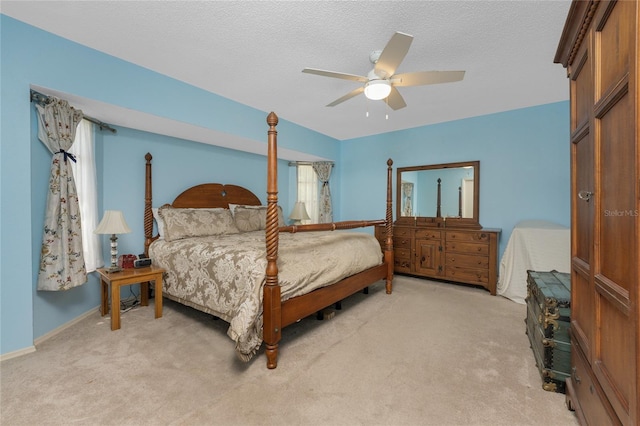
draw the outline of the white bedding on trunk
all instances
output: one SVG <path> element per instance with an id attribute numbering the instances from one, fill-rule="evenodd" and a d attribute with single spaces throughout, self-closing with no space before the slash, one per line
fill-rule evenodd
<path id="1" fill-rule="evenodd" d="M 566 273 L 570 273 L 570 228 L 550 222 L 537 220 L 519 222 L 514 228 L 506 247 L 500 263 L 497 293 L 523 305 L 527 294 L 527 270 L 547 272 L 553 270 Z"/>

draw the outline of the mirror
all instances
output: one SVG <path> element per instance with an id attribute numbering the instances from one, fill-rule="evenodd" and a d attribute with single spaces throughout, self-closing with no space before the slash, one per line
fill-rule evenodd
<path id="1" fill-rule="evenodd" d="M 447 226 L 480 227 L 478 215 L 479 199 L 479 161 L 453 163 L 397 168 L 397 190 L 396 213 L 397 222 L 425 226 Z"/>

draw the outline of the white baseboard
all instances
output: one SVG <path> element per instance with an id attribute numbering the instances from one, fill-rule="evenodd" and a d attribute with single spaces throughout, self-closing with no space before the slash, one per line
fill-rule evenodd
<path id="1" fill-rule="evenodd" d="M 36 351 L 36 347 L 32 345 L 28 347 L 15 351 L 0 355 L 0 362 L 10 359 L 25 355 Z"/>
<path id="2" fill-rule="evenodd" d="M 53 337 L 66 329 L 83 320 L 89 316 L 95 313 L 96 309 L 100 308 L 99 304 L 98 306 L 94 307 L 77 317 L 66 323 L 35 339 L 34 340 L 34 346 L 37 348 L 38 345 Z"/>
<path id="3" fill-rule="evenodd" d="M 91 315 L 95 313 L 96 309 L 100 309 L 99 305 L 95 307 L 66 323 L 35 339 L 33 345 L 19 350 L 0 355 L 0 362 L 13 358 L 35 352 L 37 348 L 37 346 L 68 328 L 81 321 Z"/>

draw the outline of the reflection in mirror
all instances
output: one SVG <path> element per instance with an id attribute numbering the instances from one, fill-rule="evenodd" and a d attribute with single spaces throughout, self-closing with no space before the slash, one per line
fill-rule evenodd
<path id="1" fill-rule="evenodd" d="M 402 172 L 402 195 L 401 216 L 413 216 L 473 218 L 473 209 L 474 171 L 472 166 L 463 167 Z"/>
<path id="2" fill-rule="evenodd" d="M 405 181 L 402 181 L 401 188 L 402 203 L 401 214 L 403 216 L 414 216 L 413 211 L 413 193 L 414 183 Z"/>
<path id="3" fill-rule="evenodd" d="M 462 162 L 397 168 L 397 205 L 396 210 L 397 218 L 400 222 L 407 223 L 410 219 L 415 225 L 428 226 L 444 226 L 451 219 L 451 226 L 461 226 L 480 227 L 478 217 L 479 187 L 479 160 L 469 162 Z"/>

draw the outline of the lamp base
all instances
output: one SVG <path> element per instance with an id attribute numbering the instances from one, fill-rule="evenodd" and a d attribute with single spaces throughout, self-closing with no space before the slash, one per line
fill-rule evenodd
<path id="1" fill-rule="evenodd" d="M 110 237 L 111 243 L 111 264 L 109 268 L 108 268 L 106 272 L 108 273 L 112 273 L 122 271 L 122 268 L 119 267 L 117 261 L 117 238 L 116 234 L 112 234 L 111 239 Z"/>

